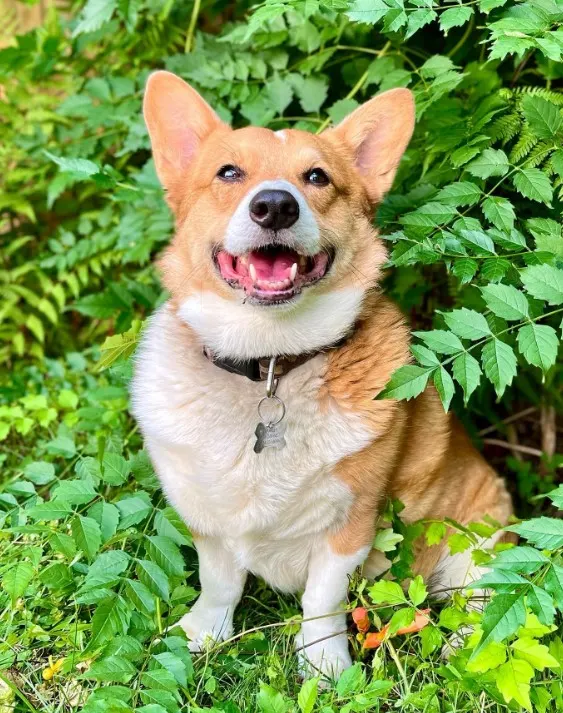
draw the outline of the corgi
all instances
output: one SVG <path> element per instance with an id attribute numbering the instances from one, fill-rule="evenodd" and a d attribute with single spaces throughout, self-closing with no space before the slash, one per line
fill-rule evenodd
<path id="1" fill-rule="evenodd" d="M 149 77 L 143 104 L 156 170 L 175 218 L 176 233 L 158 264 L 170 299 L 150 319 L 137 354 L 132 389 L 133 411 L 166 496 L 191 529 L 198 553 L 201 594 L 181 623 L 194 652 L 233 636 L 233 615 L 250 572 L 281 592 L 302 592 L 303 623 L 295 642 L 302 673 L 335 678 L 351 664 L 343 606 L 351 574 L 360 566 L 369 579 L 384 574 L 391 563 L 371 545 L 387 498 L 397 498 L 404 504 L 403 520 L 450 517 L 465 524 L 487 515 L 504 524 L 511 513 L 511 499 L 501 479 L 475 449 L 453 416 L 445 413 L 435 390 L 430 387 L 414 401 L 375 400 L 397 368 L 409 362 L 409 332 L 399 310 L 381 292 L 380 283 L 386 252 L 372 224 L 373 212 L 392 184 L 399 161 L 410 140 L 415 121 L 413 95 L 405 88 L 391 89 L 366 102 L 335 127 L 315 135 L 296 129 L 230 128 L 192 87 L 170 72 L 158 71 Z M 480 574 L 469 552 L 450 555 L 444 543 L 430 547 L 416 545 L 414 571 L 423 575 L 437 593 L 465 585 Z M 483 543 L 492 547 L 497 535 Z"/>

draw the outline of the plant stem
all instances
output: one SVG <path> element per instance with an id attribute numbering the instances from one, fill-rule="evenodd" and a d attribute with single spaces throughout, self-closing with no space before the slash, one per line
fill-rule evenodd
<path id="1" fill-rule="evenodd" d="M 194 0 L 194 4 L 193 6 L 188 29 L 186 36 L 185 47 L 185 53 L 191 52 L 193 45 L 193 41 L 195 29 L 201 5 L 201 0 Z"/>

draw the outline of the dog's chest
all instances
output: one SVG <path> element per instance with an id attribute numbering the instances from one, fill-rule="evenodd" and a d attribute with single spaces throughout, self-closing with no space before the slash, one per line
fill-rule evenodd
<path id="1" fill-rule="evenodd" d="M 319 400 L 319 393 L 326 365 L 324 355 L 319 355 L 282 377 L 277 393 L 285 404 L 285 447 L 280 450 L 265 448 L 260 454 L 254 452 L 256 426 L 259 422 L 258 403 L 265 394 L 265 383 L 253 383 L 244 377 L 231 374 L 210 363 L 196 350 L 183 350 L 163 312 L 152 320 L 139 355 L 133 389 L 134 410 L 145 436 L 147 446 L 168 498 L 193 528 L 199 533 L 237 539 L 238 552 L 251 559 L 266 559 L 271 555 L 264 541 L 304 540 L 344 520 L 352 496 L 345 484 L 334 475 L 334 467 L 342 459 L 366 446 L 372 438 L 357 416 L 340 408 L 329 399 Z"/>

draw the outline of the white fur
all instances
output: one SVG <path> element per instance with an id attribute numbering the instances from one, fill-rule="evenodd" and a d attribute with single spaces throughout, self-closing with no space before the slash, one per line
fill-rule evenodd
<path id="1" fill-rule="evenodd" d="M 320 671 L 336 679 L 352 662 L 349 654 L 346 627 L 346 614 L 337 613 L 346 597 L 348 586 L 348 578 L 358 566 L 362 564 L 370 551 L 370 546 L 362 548 L 352 555 L 337 555 L 324 541 L 315 546 L 311 554 L 307 583 L 302 601 L 304 622 L 295 643 L 303 673 L 315 675 Z M 324 613 L 332 615 L 323 617 Z"/>
<path id="2" fill-rule="evenodd" d="M 132 391 L 134 412 L 145 436 L 145 441 L 168 498 L 196 533 L 220 539 L 240 568 L 260 575 L 273 586 L 284 591 L 296 591 L 306 583 L 310 553 L 329 531 L 344 523 L 353 497 L 347 486 L 333 475 L 333 468 L 341 459 L 365 447 L 373 437 L 357 415 L 340 410 L 332 401 L 322 411 L 317 397 L 326 365 L 326 356 L 319 355 L 282 377 L 277 393 L 286 404 L 286 448 L 280 451 L 267 449 L 260 454 L 253 453 L 254 431 L 258 422 L 257 406 L 265 391 L 264 383 L 255 383 L 220 369 L 205 358 L 201 350 L 187 339 L 181 323 L 168 306 L 164 306 L 151 320 L 140 348 Z"/>
<path id="3" fill-rule="evenodd" d="M 350 287 L 324 294 L 317 294 L 314 288 L 306 288 L 295 304 L 282 308 L 245 304 L 242 296 L 236 300 L 227 300 L 211 292 L 202 292 L 187 299 L 180 307 L 179 314 L 183 320 L 193 328 L 206 346 L 219 356 L 229 356 L 243 359 L 254 358 L 275 354 L 300 354 L 321 349 L 340 340 L 352 327 L 360 311 L 364 294 L 362 287 Z"/>
<path id="4" fill-rule="evenodd" d="M 263 181 L 248 192 L 236 209 L 228 224 L 224 240 L 224 249 L 234 255 L 240 255 L 272 243 L 271 231 L 265 230 L 250 219 L 249 204 L 256 194 L 263 190 L 285 190 L 292 194 L 299 206 L 299 218 L 291 227 L 277 231 L 276 238 L 279 243 L 297 250 L 300 254 L 309 255 L 317 254 L 321 250 L 319 228 L 316 220 L 304 197 L 297 187 L 288 181 L 279 179 L 271 181 Z"/>

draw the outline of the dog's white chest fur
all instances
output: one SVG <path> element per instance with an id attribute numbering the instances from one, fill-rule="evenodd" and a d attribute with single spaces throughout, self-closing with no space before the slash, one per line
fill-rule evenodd
<path id="1" fill-rule="evenodd" d="M 355 415 L 344 411 L 328 400 L 321 409 L 318 396 L 326 364 L 324 355 L 319 355 L 282 377 L 277 393 L 286 405 L 286 446 L 283 450 L 266 449 L 260 454 L 254 453 L 255 429 L 258 422 L 257 406 L 265 391 L 265 385 L 225 371 L 210 363 L 185 332 L 186 328 L 168 306 L 164 306 L 151 320 L 139 352 L 132 392 L 134 411 L 145 437 L 146 444 L 168 499 L 197 533 L 221 537 L 244 568 L 263 577 L 273 586 L 285 591 L 295 590 L 304 585 L 310 551 L 320 534 L 344 521 L 353 496 L 346 485 L 333 474 L 335 463 L 364 447 L 374 438 Z"/>

